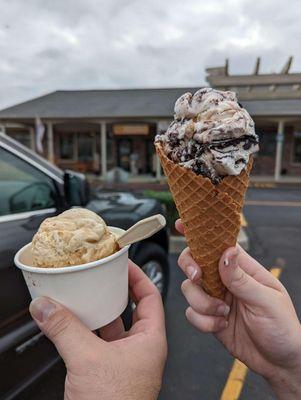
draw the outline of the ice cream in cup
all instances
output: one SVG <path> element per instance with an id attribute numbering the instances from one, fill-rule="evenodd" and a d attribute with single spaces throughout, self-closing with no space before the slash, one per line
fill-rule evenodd
<path id="1" fill-rule="evenodd" d="M 46 219 L 41 225 L 32 242 L 20 249 L 15 257 L 15 263 L 22 271 L 32 299 L 41 296 L 47 296 L 62 304 L 72 311 L 91 331 L 107 324 L 119 316 L 127 306 L 128 300 L 128 245 L 118 250 L 116 238 L 124 232 L 122 229 L 106 226 L 103 220 L 97 215 L 89 210 L 79 209 L 71 209 L 55 217 Z"/>
<path id="2" fill-rule="evenodd" d="M 150 222 L 146 224 L 141 221 L 126 232 L 120 228 L 107 226 L 101 217 L 91 211 L 80 208 L 75 208 L 66 211 L 57 216 L 44 220 L 32 241 L 19 250 L 15 256 L 15 265 L 21 269 L 32 299 L 42 296 L 46 296 L 64 305 L 70 310 L 88 327 L 92 330 L 102 327 L 114 320 L 124 311 L 128 303 L 128 252 L 131 243 L 149 236 L 164 226 L 165 222 L 164 217 L 150 218 Z"/>

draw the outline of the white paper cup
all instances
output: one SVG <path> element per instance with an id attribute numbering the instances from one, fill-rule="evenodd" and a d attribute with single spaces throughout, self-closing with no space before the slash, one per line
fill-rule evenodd
<path id="1" fill-rule="evenodd" d="M 65 306 L 75 314 L 89 329 L 94 330 L 103 326 L 109 323 L 118 317 L 126 308 L 128 301 L 128 246 L 109 256 L 99 260 L 81 265 L 56 268 L 38 268 L 32 266 L 31 242 L 19 250 L 15 256 L 14 261 L 16 266 L 21 269 L 32 298 L 33 299 L 40 296 L 46 296 L 53 299 Z M 113 227 L 109 227 L 110 231 L 118 235 L 122 234 L 124 230 Z"/>

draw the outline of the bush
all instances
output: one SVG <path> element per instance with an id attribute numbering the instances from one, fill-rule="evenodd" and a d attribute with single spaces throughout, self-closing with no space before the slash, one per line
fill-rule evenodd
<path id="1" fill-rule="evenodd" d="M 144 191 L 144 196 L 158 200 L 164 207 L 166 211 L 166 215 L 167 223 L 168 227 L 174 232 L 175 230 L 174 225 L 175 221 L 179 218 L 177 209 L 176 208 L 173 198 L 170 192 L 168 191 L 161 191 L 148 190 Z"/>

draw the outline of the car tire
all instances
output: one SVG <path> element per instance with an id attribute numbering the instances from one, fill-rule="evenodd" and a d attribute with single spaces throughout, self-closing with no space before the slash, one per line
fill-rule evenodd
<path id="1" fill-rule="evenodd" d="M 148 272 L 145 267 L 149 266 L 153 262 L 160 266 L 160 270 L 162 270 L 163 276 L 163 281 L 162 290 L 159 290 L 161 294 L 163 302 L 165 299 L 167 294 L 169 281 L 169 271 L 168 254 L 162 247 L 155 243 L 151 242 L 142 242 L 137 249 L 131 256 L 133 262 L 137 264 L 150 278 L 152 280 Z M 130 329 L 132 322 L 133 304 L 130 300 L 129 303 L 122 315 L 122 319 L 126 330 Z"/>
<path id="2" fill-rule="evenodd" d="M 146 274 L 149 277 L 159 290 L 163 300 L 165 300 L 167 293 L 169 281 L 169 270 L 168 253 L 160 246 L 156 243 L 152 242 L 146 242 L 142 243 L 138 250 L 134 255 L 133 260 Z"/>

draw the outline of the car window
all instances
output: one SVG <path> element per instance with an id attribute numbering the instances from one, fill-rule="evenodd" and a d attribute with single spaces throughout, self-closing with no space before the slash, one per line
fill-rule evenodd
<path id="1" fill-rule="evenodd" d="M 6 150 L 0 147 L 0 216 L 23 212 L 46 209 L 55 206 L 55 188 L 52 180 L 40 171 L 18 157 Z"/>

